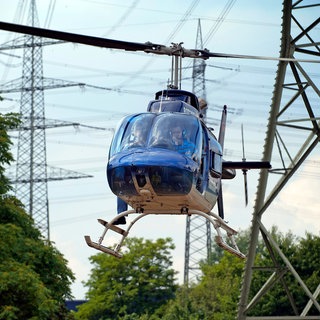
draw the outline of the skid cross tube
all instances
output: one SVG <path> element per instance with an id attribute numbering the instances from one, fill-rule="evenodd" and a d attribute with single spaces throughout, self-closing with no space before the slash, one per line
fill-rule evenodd
<path id="1" fill-rule="evenodd" d="M 201 216 L 208 220 L 213 226 L 217 233 L 215 240 L 218 246 L 236 256 L 243 259 L 246 257 L 239 249 L 234 238 L 237 232 L 229 226 L 227 224 L 223 219 L 213 212 L 206 213 L 196 210 L 189 210 L 188 212 L 184 213 L 176 211 L 167 212 L 156 211 L 148 212 L 148 211 L 139 213 L 134 210 L 128 210 L 119 214 L 109 222 L 98 218 L 98 222 L 104 226 L 104 229 L 102 234 L 97 242 L 93 242 L 89 236 L 85 236 L 85 240 L 88 246 L 101 251 L 112 255 L 118 258 L 122 258 L 120 250 L 126 237 L 128 236 L 130 230 L 137 221 L 146 216 L 154 214 L 155 215 L 180 215 L 184 214 Z M 113 249 L 105 246 L 102 243 L 109 229 L 121 235 L 120 241 L 115 245 Z M 125 230 L 113 224 L 120 218 L 134 214 L 139 215 L 133 219 L 129 224 L 126 230 Z M 225 242 L 222 232 L 224 231 L 230 243 Z"/>

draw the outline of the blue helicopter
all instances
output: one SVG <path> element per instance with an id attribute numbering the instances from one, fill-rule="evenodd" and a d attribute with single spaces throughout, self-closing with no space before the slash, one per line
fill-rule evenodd
<path id="1" fill-rule="evenodd" d="M 120 250 L 133 225 L 141 218 L 150 214 L 189 215 L 199 215 L 209 220 L 217 231 L 216 242 L 222 248 L 241 258 L 246 258 L 240 251 L 233 237 L 238 233 L 224 221 L 221 180 L 226 179 L 233 179 L 236 175 L 236 169 L 242 169 L 246 180 L 246 172 L 250 169 L 267 169 L 271 167 L 269 161 L 249 162 L 244 159 L 239 162 L 223 161 L 223 150 L 227 112 L 227 106 L 223 107 L 218 140 L 205 122 L 206 107 L 201 106 L 198 99 L 193 93 L 179 89 L 171 88 L 156 93 L 154 100 L 149 103 L 146 112 L 127 116 L 120 122 L 115 132 L 110 148 L 107 169 L 107 178 L 111 191 L 134 209 L 122 212 L 109 222 L 98 218 L 98 222 L 104 226 L 104 231 L 98 242 L 93 242 L 89 236 L 84 237 L 89 246 L 101 251 L 122 258 Z M 103 245 L 104 238 L 109 229 L 121 235 L 119 243 L 112 248 Z M 130 215 L 137 215 L 126 229 L 119 228 L 117 220 Z M 218 215 L 211 211 L 217 203 L 218 209 Z M 226 242 L 222 234 L 223 229 L 230 241 Z"/>
<path id="2" fill-rule="evenodd" d="M 105 229 L 97 242 L 92 241 L 90 236 L 85 236 L 86 243 L 91 247 L 119 258 L 122 258 L 121 248 L 133 225 L 142 218 L 150 214 L 189 215 L 199 215 L 210 221 L 217 233 L 215 240 L 220 247 L 241 258 L 246 256 L 238 249 L 234 236 L 238 233 L 225 222 L 223 206 L 221 181 L 225 179 L 234 179 L 237 168 L 244 172 L 246 201 L 247 202 L 246 174 L 249 169 L 271 169 L 270 163 L 265 161 L 253 162 L 246 161 L 244 157 L 240 162 L 224 161 L 223 154 L 227 112 L 227 106 L 223 108 L 218 139 L 206 124 L 206 107 L 200 104 L 198 99 L 193 93 L 182 90 L 178 82 L 179 67 L 183 57 L 206 59 L 214 57 L 292 61 L 292 58 L 276 58 L 214 53 L 206 49 L 185 49 L 179 44 L 174 44 L 170 47 L 149 42 L 139 43 L 108 39 L 15 24 L 0 21 L 0 29 L 20 33 L 98 47 L 134 51 L 142 51 L 148 53 L 172 56 L 174 60 L 172 74 L 172 85 L 167 89 L 156 93 L 154 100 L 150 102 L 145 113 L 129 115 L 122 120 L 116 129 L 110 149 L 107 170 L 108 183 L 113 193 L 132 208 L 120 213 L 109 222 L 98 219 Z M 119 242 L 112 248 L 102 244 L 108 231 L 112 231 L 121 236 Z M 119 228 L 117 220 L 128 216 L 134 217 L 126 229 Z M 212 211 L 216 204 L 218 208 L 218 215 Z M 230 240 L 225 241 L 223 231 Z"/>

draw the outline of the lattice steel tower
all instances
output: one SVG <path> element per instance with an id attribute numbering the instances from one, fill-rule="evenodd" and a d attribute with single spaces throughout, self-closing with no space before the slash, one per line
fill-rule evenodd
<path id="1" fill-rule="evenodd" d="M 320 284 L 314 281 L 308 282 L 302 279 L 304 267 L 302 267 L 299 274 L 277 242 L 264 225 L 262 221 L 262 216 L 268 214 L 268 208 L 281 191 L 315 149 L 319 148 L 320 136 L 320 84 L 317 71 L 320 62 L 319 1 L 301 1 L 283 0 L 282 31 L 280 57 L 301 59 L 305 61 L 294 60 L 289 62 L 283 61 L 279 62 L 270 111 L 263 155 L 263 160 L 270 161 L 273 166 L 273 171 L 278 174 L 279 179 L 269 179 L 270 173 L 265 170 L 261 171 L 258 186 L 252 221 L 250 246 L 248 251 L 237 316 L 237 320 L 254 319 L 306 319 L 320 319 L 320 305 L 319 300 Z M 252 311 L 258 310 L 261 314 L 260 306 L 264 303 L 263 298 L 267 295 L 271 296 L 274 288 L 283 291 L 282 309 L 279 302 L 279 309 L 282 315 L 266 316 L 262 314 L 258 316 L 250 316 Z M 257 264 L 256 258 L 258 239 L 260 233 L 272 262 L 269 266 L 263 268 Z M 263 285 L 255 290 L 252 285 L 254 272 L 259 272 L 269 276 Z M 298 286 L 299 292 L 291 290 L 294 283 Z M 308 193 L 308 190 L 301 190 L 301 193 Z M 303 215 L 309 215 L 306 208 Z M 280 160 L 281 166 L 275 167 Z M 285 301 L 289 307 L 283 307 Z M 307 63 L 311 60 L 318 63 Z"/>
<path id="2" fill-rule="evenodd" d="M 22 86 L 20 112 L 22 119 L 22 126 L 19 131 L 17 160 L 16 177 L 17 182 L 16 187 L 16 195 L 25 205 L 27 211 L 34 219 L 41 232 L 49 237 L 49 219 L 48 200 L 46 158 L 45 116 L 44 107 L 43 76 L 42 53 L 42 39 L 33 36 L 25 35 L 25 44 L 30 45 L 25 47 L 23 57 Z M 31 1 L 27 24 L 33 26 L 38 26 L 39 24 L 36 8 L 35 1 Z"/>
<path id="3" fill-rule="evenodd" d="M 65 81 L 43 78 L 42 45 L 53 44 L 54 42 L 43 42 L 42 38 L 29 35 L 25 35 L 22 42 L 19 40 L 14 42 L 10 45 L 6 45 L 3 49 L 24 48 L 22 78 L 11 81 L 1 86 L 1 93 L 21 92 L 20 109 L 20 113 L 22 122 L 19 128 L 17 160 L 16 173 L 16 179 L 12 182 L 16 184 L 16 196 L 25 206 L 26 211 L 33 217 L 36 225 L 44 237 L 50 239 L 49 222 L 49 217 L 48 194 L 47 182 L 51 180 L 76 179 L 90 176 L 75 172 L 58 168 L 50 168 L 50 173 L 47 166 L 46 137 L 45 132 L 46 128 L 75 125 L 75 123 L 45 119 L 44 90 L 63 87 L 79 85 L 78 83 L 69 83 Z M 30 5 L 30 9 L 28 15 L 27 24 L 33 26 L 38 26 L 39 22 L 37 13 L 35 0 L 31 0 Z"/>
<path id="4" fill-rule="evenodd" d="M 211 251 L 211 231 L 210 222 L 203 217 L 194 215 L 195 216 L 187 216 L 186 221 L 186 230 L 185 253 L 184 279 L 184 283 L 187 284 L 197 279 L 201 274 L 199 264 L 202 260 L 209 260 L 209 256 Z M 207 108 L 206 103 L 205 77 L 205 71 L 206 65 L 204 59 L 193 59 L 193 93 L 200 97 L 201 97 L 200 105 L 204 117 L 206 117 L 206 112 Z M 202 33 L 200 19 L 198 23 L 196 42 L 196 48 L 203 49 Z"/>

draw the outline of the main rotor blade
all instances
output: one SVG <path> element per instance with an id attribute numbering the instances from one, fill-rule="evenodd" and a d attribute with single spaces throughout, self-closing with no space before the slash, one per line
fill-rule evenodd
<path id="1" fill-rule="evenodd" d="M 0 29 L 8 31 L 42 37 L 70 42 L 99 47 L 114 49 L 121 49 L 131 51 L 138 51 L 151 50 L 155 47 L 160 45 L 148 43 L 145 44 L 141 43 L 130 42 L 110 39 L 97 37 L 78 34 L 66 32 L 47 29 L 17 24 L 2 22 L 0 20 Z"/>
<path id="2" fill-rule="evenodd" d="M 116 40 L 92 36 L 72 33 L 29 26 L 4 22 L 0 22 L 0 29 L 8 31 L 53 39 L 93 46 L 112 49 L 119 49 L 129 51 L 143 51 L 147 53 L 151 53 L 161 55 L 178 56 L 207 59 L 207 56 L 202 57 L 200 51 L 193 49 L 189 50 L 182 47 L 181 44 L 173 44 L 170 48 L 164 45 L 151 43 L 152 42 L 141 43 Z"/>
<path id="3" fill-rule="evenodd" d="M 282 57 L 273 57 L 263 56 L 247 55 L 233 54 L 215 53 L 205 50 L 199 50 L 200 53 L 205 57 L 209 58 L 213 57 L 224 58 L 231 58 L 255 60 L 277 61 L 296 62 L 297 62 L 320 63 L 320 58 L 319 60 L 305 59 L 288 58 Z"/>
<path id="4" fill-rule="evenodd" d="M 195 49 L 186 49 L 181 46 L 181 44 L 173 44 L 173 46 L 169 47 L 159 44 L 155 44 L 150 42 L 142 43 L 131 42 L 84 35 L 60 31 L 41 28 L 24 25 L 9 23 L 0 21 L 0 29 L 8 31 L 53 39 L 93 46 L 114 49 L 120 49 L 128 51 L 142 51 L 149 53 L 164 55 L 170 55 L 186 57 L 207 59 L 213 57 L 227 58 L 250 59 L 263 60 L 305 62 L 320 63 L 320 60 L 308 60 L 289 58 L 282 58 L 259 56 L 233 54 L 213 53 L 206 49 L 201 50 Z"/>

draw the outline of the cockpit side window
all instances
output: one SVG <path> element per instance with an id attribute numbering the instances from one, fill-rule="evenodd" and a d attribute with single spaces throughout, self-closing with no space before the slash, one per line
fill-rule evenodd
<path id="1" fill-rule="evenodd" d="M 125 150 L 129 148 L 140 147 L 146 147 L 147 139 L 150 128 L 151 122 L 147 119 L 148 117 L 140 115 L 139 116 L 132 118 L 123 136 L 121 143 L 121 150 Z"/>
<path id="2" fill-rule="evenodd" d="M 147 147 L 148 136 L 152 122 L 152 121 L 156 114 L 148 113 L 144 113 L 142 114 L 134 115 L 125 117 L 120 124 L 117 129 L 110 149 L 110 156 L 116 153 L 130 148 L 139 147 Z"/>

